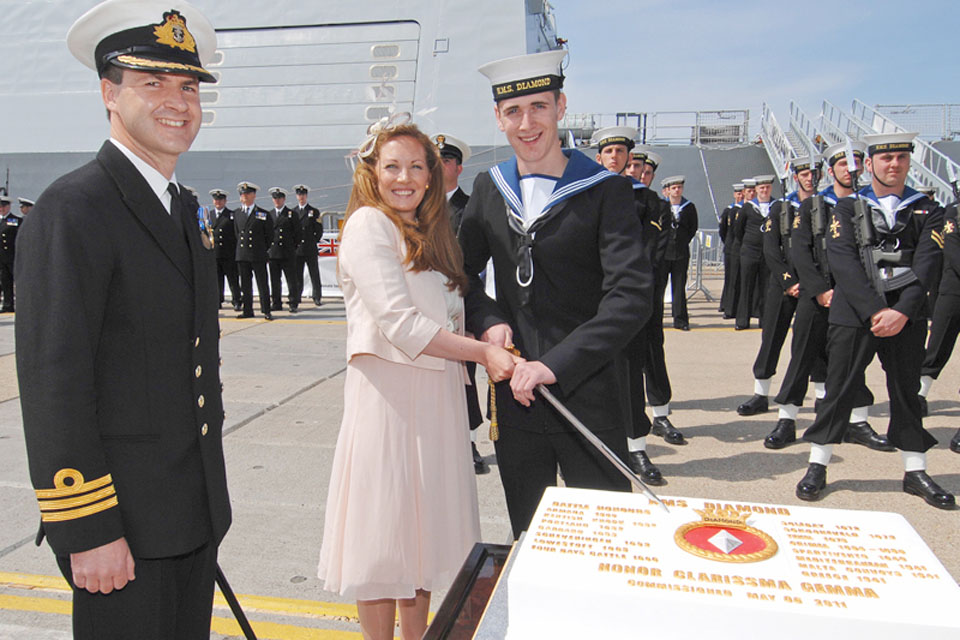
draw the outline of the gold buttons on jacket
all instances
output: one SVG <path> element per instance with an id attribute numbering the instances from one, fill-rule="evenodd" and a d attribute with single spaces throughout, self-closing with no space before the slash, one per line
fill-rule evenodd
<path id="1" fill-rule="evenodd" d="M 200 338 L 201 337 L 197 336 L 194 343 L 195 348 L 198 348 L 200 343 Z"/>
<path id="2" fill-rule="evenodd" d="M 199 408 L 203 408 L 205 403 L 205 399 L 203 395 L 199 395 L 197 401 Z"/>
<path id="3" fill-rule="evenodd" d="M 209 424 L 205 423 L 202 426 L 201 431 L 201 435 L 203 436 L 207 435 L 208 431 L 208 425 Z"/>
<path id="4" fill-rule="evenodd" d="M 202 374 L 202 366 L 198 365 L 195 370 L 195 374 L 196 378 L 200 378 Z"/>

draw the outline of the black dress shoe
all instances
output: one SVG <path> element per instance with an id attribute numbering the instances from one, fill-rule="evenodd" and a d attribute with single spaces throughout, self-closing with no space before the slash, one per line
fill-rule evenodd
<path id="1" fill-rule="evenodd" d="M 738 406 L 737 413 L 742 416 L 749 416 L 754 415 L 768 411 L 768 397 L 756 394 L 747 401 Z"/>
<path id="2" fill-rule="evenodd" d="M 736 316 L 734 315 L 723 314 L 723 319 L 727 320 L 731 319 L 735 319 Z"/>
<path id="3" fill-rule="evenodd" d="M 918 399 L 920 404 L 921 414 L 922 417 L 926 417 L 929 415 L 929 411 L 927 399 L 924 396 L 918 395 Z"/>
<path id="4" fill-rule="evenodd" d="M 960 428 L 951 440 L 949 444 L 950 450 L 956 453 L 960 453 Z"/>
<path id="5" fill-rule="evenodd" d="M 490 473 L 490 468 L 478 451 L 475 443 L 471 443 L 474 468 L 475 474 L 480 475 Z"/>
<path id="6" fill-rule="evenodd" d="M 680 321 L 682 322 L 674 322 L 674 328 L 677 329 L 684 331 L 689 331 L 689 323 Z"/>
<path id="7" fill-rule="evenodd" d="M 681 432 L 675 428 L 666 416 L 654 417 L 651 430 L 654 435 L 661 437 L 668 443 L 676 445 L 682 445 L 686 444 L 685 438 Z"/>
<path id="8" fill-rule="evenodd" d="M 276 303 L 276 302 L 271 305 L 270 311 L 280 311 L 284 308 L 283 307 L 282 303 Z"/>
<path id="9" fill-rule="evenodd" d="M 737 331 L 746 330 L 750 329 L 750 326 L 748 325 L 745 326 L 737 325 L 735 327 L 736 332 Z"/>
<path id="10" fill-rule="evenodd" d="M 240 304 L 234 304 L 233 307 L 234 311 L 237 312 L 241 312 L 242 310 L 242 305 Z"/>
<path id="11" fill-rule="evenodd" d="M 272 314 L 268 311 L 263 313 L 264 317 L 264 318 L 269 321 L 271 321 L 274 319 L 273 318 Z"/>
<path id="12" fill-rule="evenodd" d="M 783 418 L 778 420 L 774 429 L 765 439 L 763 445 L 769 449 L 781 449 L 791 443 L 796 441 L 796 421 L 788 418 Z"/>
<path id="13" fill-rule="evenodd" d="M 318 298 L 313 300 L 314 303 L 316 307 L 322 306 L 323 303 L 322 303 L 321 299 Z"/>
<path id="14" fill-rule="evenodd" d="M 250 318 L 254 317 L 254 313 L 242 313 L 236 317 L 238 319 Z"/>
<path id="15" fill-rule="evenodd" d="M 903 492 L 922 497 L 928 504 L 941 509 L 951 509 L 956 505 L 954 496 L 943 490 L 924 470 L 905 472 L 903 482 Z"/>
<path id="16" fill-rule="evenodd" d="M 819 499 L 821 493 L 826 485 L 826 466 L 818 463 L 810 463 L 807 472 L 797 485 L 796 490 L 796 496 L 800 499 L 806 501 L 815 501 Z"/>
<path id="17" fill-rule="evenodd" d="M 886 437 L 877 434 L 867 422 L 848 423 L 842 439 L 846 442 L 856 443 L 878 451 L 895 451 L 896 449 L 889 442 Z"/>
<path id="18" fill-rule="evenodd" d="M 294 314 L 298 313 L 298 307 L 296 306 L 290 306 L 289 308 L 289 312 L 292 314 Z"/>
<path id="19" fill-rule="evenodd" d="M 660 486 L 666 483 L 660 471 L 650 460 L 645 451 L 634 451 L 629 453 L 628 458 L 628 465 L 645 483 L 655 486 Z"/>

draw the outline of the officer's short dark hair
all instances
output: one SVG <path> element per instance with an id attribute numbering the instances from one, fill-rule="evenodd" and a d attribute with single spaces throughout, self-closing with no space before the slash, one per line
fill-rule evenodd
<path id="1" fill-rule="evenodd" d="M 118 85 L 122 84 L 124 69 L 114 64 L 107 64 L 100 75 L 101 79 L 105 79 L 113 84 Z M 106 115 L 109 122 L 110 119 L 110 111 L 106 109 Z"/>

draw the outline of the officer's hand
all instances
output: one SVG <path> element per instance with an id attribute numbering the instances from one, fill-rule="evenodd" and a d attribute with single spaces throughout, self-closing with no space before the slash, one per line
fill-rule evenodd
<path id="1" fill-rule="evenodd" d="M 881 338 L 895 336 L 902 330 L 906 323 L 908 318 L 902 313 L 891 308 L 885 308 L 873 315 L 871 330 L 875 336 Z"/>
<path id="2" fill-rule="evenodd" d="M 834 289 L 829 290 L 821 293 L 816 296 L 816 299 L 819 305 L 828 308 L 831 306 Z"/>
<path id="3" fill-rule="evenodd" d="M 486 369 L 489 379 L 496 383 L 510 378 L 513 373 L 516 364 L 525 360 L 500 347 L 492 345 L 487 345 L 485 349 L 485 358 L 483 364 Z"/>
<path id="4" fill-rule="evenodd" d="M 135 563 L 125 538 L 122 537 L 114 541 L 86 551 L 70 554 L 73 583 L 78 589 L 85 589 L 91 593 L 98 593 L 108 594 L 116 589 L 121 589 L 130 581 L 135 580 Z"/>
<path id="5" fill-rule="evenodd" d="M 786 290 L 786 295 L 791 297 L 798 298 L 799 296 L 799 284 L 794 284 Z"/>
<path id="6" fill-rule="evenodd" d="M 512 330 L 508 323 L 499 323 L 488 328 L 481 336 L 481 341 L 486 342 L 495 346 L 505 348 L 513 347 L 512 336 Z"/>
<path id="7" fill-rule="evenodd" d="M 519 362 L 514 369 L 510 384 L 515 399 L 525 407 L 529 407 L 535 398 L 533 391 L 538 384 L 551 384 L 556 383 L 556 377 L 550 369 L 540 361 Z"/>

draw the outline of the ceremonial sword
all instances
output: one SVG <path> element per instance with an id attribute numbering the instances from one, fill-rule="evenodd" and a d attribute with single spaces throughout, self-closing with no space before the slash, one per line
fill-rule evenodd
<path id="1" fill-rule="evenodd" d="M 217 563 L 216 570 L 216 583 L 235 617 L 246 639 L 247 640 L 258 640 L 241 607 L 222 570 Z"/>
<path id="2" fill-rule="evenodd" d="M 669 510 L 660 498 L 654 494 L 646 484 L 601 440 L 593 433 L 562 403 L 550 392 L 544 384 L 538 384 L 535 388 L 578 432 L 618 469 L 632 484 L 638 488 L 650 499 L 654 501 L 669 513 Z"/>

